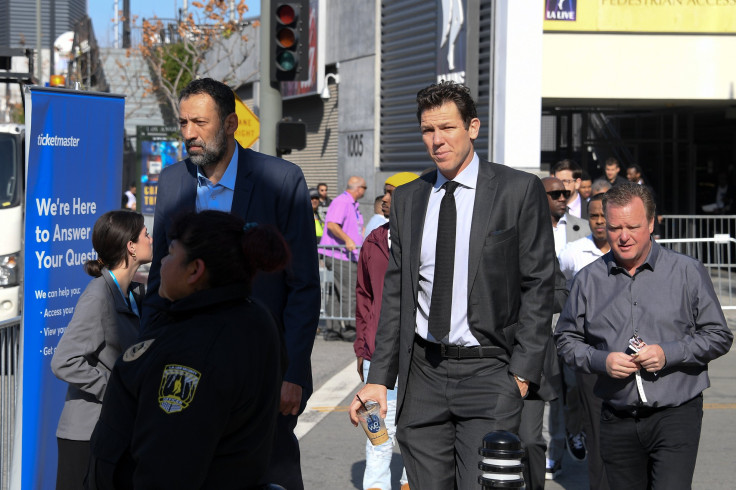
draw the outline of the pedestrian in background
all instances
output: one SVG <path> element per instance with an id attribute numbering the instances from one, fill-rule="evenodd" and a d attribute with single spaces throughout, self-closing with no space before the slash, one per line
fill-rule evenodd
<path id="1" fill-rule="evenodd" d="M 328 195 L 328 187 L 326 183 L 318 183 L 317 188 L 319 194 L 319 198 L 320 202 L 319 205 L 319 209 L 320 219 L 324 222 L 325 217 L 330 204 L 331 204 L 332 200 Z"/>
<path id="2" fill-rule="evenodd" d="M 314 217 L 315 227 L 315 231 L 316 243 L 319 244 L 324 230 L 324 223 L 320 217 L 318 212 L 320 203 L 318 190 L 314 188 L 309 189 L 311 203 Z"/>
<path id="3" fill-rule="evenodd" d="M 139 334 L 141 305 L 144 294 L 144 286 L 132 280 L 139 266 L 152 260 L 152 244 L 141 214 L 128 211 L 111 211 L 102 215 L 95 223 L 92 235 L 92 245 L 99 259 L 87 261 L 84 265 L 86 273 L 94 278 L 78 299 L 73 316 L 58 344 L 51 361 L 51 368 L 56 377 L 68 384 L 67 395 L 57 429 L 58 456 L 56 489 L 78 490 L 83 487 L 89 461 L 91 435 L 99 416 L 111 372 L 115 362 L 126 349 L 135 342 Z"/>
<path id="4" fill-rule="evenodd" d="M 567 202 L 567 214 L 587 221 L 587 208 L 581 204 L 583 201 L 579 192 L 580 187 L 582 180 L 582 168 L 575 161 L 568 159 L 564 159 L 554 165 L 550 172 L 551 176 L 559 179 L 570 193 Z"/>
<path id="5" fill-rule="evenodd" d="M 583 204 L 589 200 L 592 194 L 592 180 L 590 176 L 587 171 L 583 170 L 582 172 L 580 188 L 579 189 L 579 193 L 584 202 Z"/>
<path id="6" fill-rule="evenodd" d="M 375 339 L 380 313 L 384 278 L 388 265 L 391 242 L 388 223 L 384 223 L 367 236 L 360 253 L 358 265 L 356 292 L 356 336 L 354 347 L 357 359 L 357 369 L 361 381 L 366 381 L 370 368 L 370 362 L 375 346 Z M 387 414 L 385 420 L 390 440 L 376 446 L 366 439 L 366 466 L 363 479 L 363 490 L 391 490 L 391 478 L 390 465 L 395 444 L 396 386 L 387 391 Z M 384 186 L 384 194 L 381 199 L 383 215 L 388 219 L 390 212 L 392 194 L 397 187 L 417 179 L 419 175 L 409 172 L 402 172 L 393 175 L 386 180 Z M 402 489 L 408 488 L 405 468 L 402 470 Z"/>
<path id="7" fill-rule="evenodd" d="M 594 196 L 605 193 L 613 187 L 610 182 L 604 179 L 598 179 L 593 182 L 591 190 L 592 192 L 592 196 Z"/>
<path id="8" fill-rule="evenodd" d="M 320 248 L 320 254 L 324 257 L 326 270 L 333 272 L 333 298 L 328 302 L 327 314 L 333 317 L 352 317 L 355 309 L 355 283 L 357 275 L 357 264 L 359 249 L 363 242 L 364 220 L 359 208 L 358 200 L 364 196 L 367 188 L 364 178 L 352 175 L 348 180 L 346 190 L 331 202 L 325 220 L 325 231 L 319 244 L 329 248 Z M 355 338 L 355 326 L 344 320 L 329 320 L 323 335 L 326 341 L 341 340 L 353 342 Z"/>
<path id="9" fill-rule="evenodd" d="M 374 198 L 374 215 L 370 219 L 366 225 L 365 230 L 364 237 L 368 237 L 371 232 L 380 226 L 388 222 L 388 217 L 384 215 L 382 210 L 383 204 L 382 204 L 385 193 Z"/>
<path id="10" fill-rule="evenodd" d="M 132 211 L 136 211 L 137 201 L 136 196 L 137 188 L 135 182 L 131 182 L 128 187 L 128 189 L 124 192 L 122 200 L 122 207 Z"/>
<path id="11" fill-rule="evenodd" d="M 576 371 L 575 376 L 579 399 L 583 414 L 584 444 L 587 451 L 587 462 L 590 487 L 599 490 L 608 490 L 609 487 L 600 453 L 600 416 L 602 400 L 594 394 L 594 386 L 598 376 L 594 374 L 589 374 Z M 610 249 L 606 236 L 606 225 L 602 202 L 603 194 L 592 196 L 588 204 L 589 210 L 589 222 L 592 233 L 587 236 L 573 242 L 561 252 L 559 258 L 561 270 L 568 280 L 568 285 L 572 284 L 572 278 L 582 269 L 607 253 Z"/>
<path id="12" fill-rule="evenodd" d="M 613 187 L 621 184 L 627 182 L 627 178 L 625 176 L 621 176 L 620 173 L 621 168 L 618 159 L 614 157 L 609 157 L 605 162 L 604 170 L 605 172 L 605 180 Z"/>

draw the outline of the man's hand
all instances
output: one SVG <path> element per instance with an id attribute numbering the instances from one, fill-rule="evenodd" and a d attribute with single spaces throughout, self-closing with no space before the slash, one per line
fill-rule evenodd
<path id="1" fill-rule="evenodd" d="M 633 360 L 631 356 L 622 352 L 610 352 L 606 359 L 606 370 L 608 375 L 613 378 L 620 379 L 626 378 L 636 371 L 637 371 L 639 367 Z"/>
<path id="2" fill-rule="evenodd" d="M 365 360 L 361 357 L 357 357 L 357 369 L 361 382 L 365 382 L 364 378 L 363 369 L 363 362 Z"/>
<path id="3" fill-rule="evenodd" d="M 349 237 L 346 234 L 345 239 L 345 247 L 348 251 L 352 251 L 356 249 L 356 245 L 354 241 Z"/>
<path id="4" fill-rule="evenodd" d="M 345 233 L 340 225 L 334 222 L 327 222 L 326 224 L 328 231 L 332 233 L 336 238 L 344 242 L 344 246 L 348 251 L 352 251 L 356 249 L 355 242 Z"/>
<path id="5" fill-rule="evenodd" d="M 657 344 L 650 345 L 647 345 L 641 349 L 635 357 L 635 363 L 648 372 L 657 372 L 663 369 L 666 363 L 666 358 L 662 348 Z"/>
<path id="6" fill-rule="evenodd" d="M 300 407 L 302 395 L 302 388 L 300 385 L 285 381 L 283 381 L 281 390 L 280 413 L 284 415 L 297 415 Z"/>
<path id="7" fill-rule="evenodd" d="M 522 398 L 524 398 L 527 396 L 529 388 L 529 381 L 522 381 L 517 378 L 519 377 L 514 376 L 514 378 L 521 393 Z"/>
<path id="8" fill-rule="evenodd" d="M 377 384 L 366 384 L 358 393 L 351 403 L 349 410 L 349 416 L 352 424 L 357 427 L 359 422 L 357 414 L 358 409 L 361 408 L 361 403 L 358 397 L 365 403 L 370 400 L 380 403 L 380 417 L 385 419 L 387 412 L 387 389 L 385 386 Z"/>

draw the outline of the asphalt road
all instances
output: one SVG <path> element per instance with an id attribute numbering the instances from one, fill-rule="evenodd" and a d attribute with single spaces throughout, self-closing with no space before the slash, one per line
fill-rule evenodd
<path id="1" fill-rule="evenodd" d="M 315 392 L 296 429 L 301 443 L 303 476 L 306 489 L 361 489 L 365 461 L 364 452 L 365 436 L 361 428 L 354 428 L 348 420 L 347 406 L 360 386 L 351 342 L 326 342 L 318 335 L 312 356 Z M 705 406 L 699 453 L 693 483 L 693 489 L 730 490 L 736 487 L 736 400 L 736 354 L 733 350 L 710 365 L 711 388 L 705 391 Z M 582 490 L 588 488 L 586 464 L 573 461 L 568 458 L 563 461 L 563 470 L 556 480 L 547 482 L 546 488 L 555 489 Z M 398 489 L 402 462 L 397 447 L 392 464 L 393 488 Z M 736 331 L 736 311 L 728 310 L 726 314 L 730 328 Z"/>

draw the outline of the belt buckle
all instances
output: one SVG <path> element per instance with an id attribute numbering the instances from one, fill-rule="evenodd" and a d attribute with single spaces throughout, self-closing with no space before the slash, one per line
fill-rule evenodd
<path id="1" fill-rule="evenodd" d="M 460 351 L 460 347 L 455 345 L 447 345 L 443 343 L 440 343 L 441 349 L 440 347 L 442 357 L 450 359 L 461 359 Z"/>
<path id="2" fill-rule="evenodd" d="M 447 351 L 446 347 L 447 347 L 444 343 L 440 342 L 439 344 L 440 348 L 440 354 L 443 358 L 447 357 Z"/>

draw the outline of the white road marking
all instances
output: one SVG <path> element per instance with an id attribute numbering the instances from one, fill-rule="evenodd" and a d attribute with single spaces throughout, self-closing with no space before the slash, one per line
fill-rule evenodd
<path id="1" fill-rule="evenodd" d="M 355 362 L 351 361 L 347 366 L 331 378 L 312 394 L 303 413 L 299 416 L 298 423 L 294 431 L 295 434 L 299 440 L 304 436 L 325 417 L 333 411 L 324 409 L 326 407 L 338 407 L 339 403 L 352 393 L 356 393 L 361 383 L 357 379 L 355 366 Z"/>

